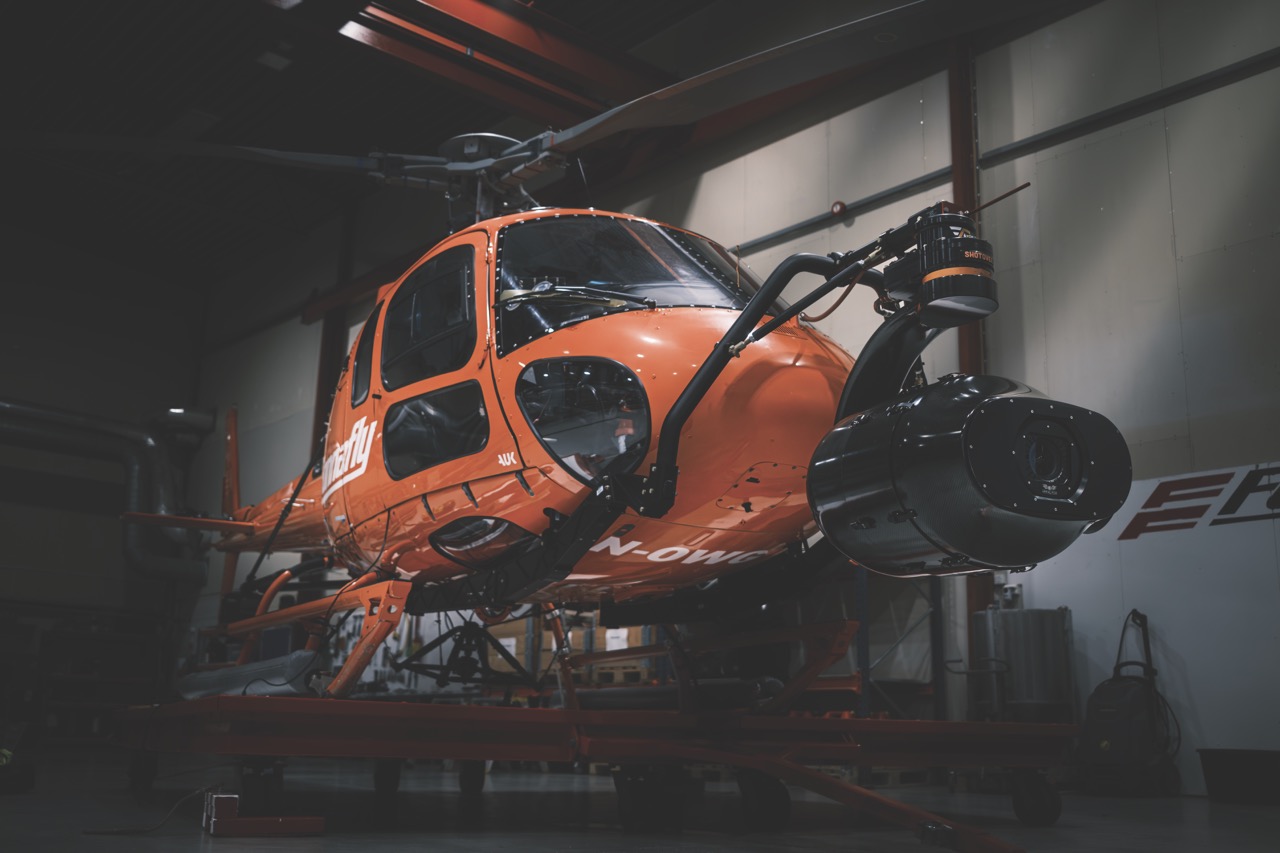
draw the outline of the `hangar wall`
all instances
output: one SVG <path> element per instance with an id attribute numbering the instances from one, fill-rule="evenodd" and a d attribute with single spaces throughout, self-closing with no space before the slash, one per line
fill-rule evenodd
<path id="1" fill-rule="evenodd" d="M 199 296 L 64 244 L 11 227 L 0 229 L 0 248 L 6 260 L 3 282 L 4 305 L 0 313 L 0 346 L 5 366 L 0 372 L 0 399 L 130 424 L 142 424 L 171 407 L 192 405 L 201 327 Z M 125 469 L 119 462 L 0 444 L 0 536 L 7 545 L 0 559 L 0 597 L 25 601 L 58 601 L 68 605 L 145 608 L 160 603 L 162 593 L 124 565 L 119 514 L 125 506 Z M 137 301 L 119 299 L 114 282 L 130 282 L 129 292 L 141 292 L 147 297 Z"/>
<path id="2" fill-rule="evenodd" d="M 980 192 L 988 199 L 1029 180 L 1032 187 L 983 213 L 983 236 L 994 244 L 1002 307 L 986 324 L 987 372 L 1019 378 L 1057 398 L 1098 409 L 1116 422 L 1129 441 L 1138 482 L 1121 519 L 1028 575 L 1016 576 L 1029 607 L 1073 610 L 1079 702 L 1110 671 L 1124 615 L 1135 606 L 1151 616 L 1160 684 L 1185 727 L 1181 766 L 1187 793 L 1204 793 L 1196 747 L 1276 748 L 1280 744 L 1262 709 L 1276 707 L 1280 690 L 1253 677 L 1280 667 L 1280 639 L 1271 616 L 1280 606 L 1280 521 L 1212 530 L 1180 529 L 1122 544 L 1117 538 L 1162 477 L 1236 466 L 1265 466 L 1280 459 L 1280 355 L 1271 332 L 1280 301 L 1265 272 L 1280 226 L 1272 202 L 1280 193 L 1273 152 L 1280 137 L 1280 70 L 1273 70 L 980 172 Z M 627 210 L 682 223 L 731 245 L 816 214 L 836 199 L 849 202 L 948 164 L 945 75 L 935 75 L 837 115 L 804 122 L 823 108 L 800 108 L 785 130 L 757 129 L 623 199 Z M 1208 16 L 1202 3 L 1106 2 L 976 57 L 979 155 L 1265 52 L 1280 43 L 1280 7 L 1258 0 L 1218 4 Z M 747 258 L 763 274 L 790 252 L 851 249 L 950 190 L 945 186 L 839 226 L 823 229 Z M 848 303 L 821 327 L 856 353 L 878 318 Z M 925 353 L 931 378 L 955 369 L 954 344 L 942 338 Z M 909 673 L 928 644 L 902 647 L 891 671 Z M 952 654 L 966 646 L 953 595 Z M 1256 669 L 1244 673 L 1222 664 L 1246 650 Z M 891 609 L 878 615 L 885 628 L 905 621 Z M 1223 485 L 1209 513 L 1220 511 L 1231 489 Z M 1208 567 L 1225 562 L 1232 566 L 1219 582 Z M 1258 489 L 1280 483 L 1279 470 L 1259 480 Z M 1195 511 L 1186 501 L 1169 501 L 1171 508 Z"/>
<path id="3" fill-rule="evenodd" d="M 1130 443 L 1137 479 L 1128 504 L 1108 527 L 1014 582 L 1023 584 L 1025 606 L 1072 608 L 1080 701 L 1112 668 L 1123 618 L 1134 607 L 1150 616 L 1158 684 L 1184 727 L 1180 764 L 1186 793 L 1205 793 L 1196 748 L 1280 748 L 1270 711 L 1280 704 L 1280 689 L 1267 674 L 1280 670 L 1280 636 L 1273 616 L 1280 608 L 1280 525 L 1266 492 L 1280 484 L 1280 471 L 1255 478 L 1256 489 L 1234 515 L 1254 521 L 1214 526 L 1249 469 L 1280 469 L 1280 353 L 1273 334 L 1280 298 L 1269 269 L 1280 229 L 1274 203 L 1280 188 L 1274 153 L 1280 140 L 1280 70 L 1271 70 L 981 173 L 987 195 L 1029 179 L 1032 187 L 986 213 L 983 234 L 995 244 L 1002 308 L 987 324 L 988 368 L 993 373 L 1021 377 L 1052 396 L 1099 409 L 1115 421 Z M 1205 4 L 1188 2 L 1107 2 L 977 58 L 980 153 L 1229 65 L 1280 45 L 1280 6 L 1261 0 Z M 1175 515 L 1126 540 L 1125 531 L 1144 503 Z M 1153 498 L 1157 484 L 1190 476 L 1208 477 L 1211 485 L 1170 493 Z"/>

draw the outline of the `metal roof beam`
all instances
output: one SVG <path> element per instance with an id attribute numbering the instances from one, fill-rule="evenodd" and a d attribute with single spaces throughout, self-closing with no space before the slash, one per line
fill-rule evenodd
<path id="1" fill-rule="evenodd" d="M 340 29 L 342 35 L 414 66 L 450 83 L 474 92 L 480 97 L 525 118 L 545 125 L 563 127 L 572 125 L 604 109 L 603 104 L 553 84 L 497 58 L 371 5 Z"/>
<path id="2" fill-rule="evenodd" d="M 413 0 L 429 18 L 443 24 L 446 30 L 466 33 L 485 43 L 493 52 L 517 65 L 535 70 L 541 68 L 552 77 L 611 106 L 624 103 L 670 85 L 675 79 L 653 67 L 627 56 L 611 56 L 599 47 L 588 43 L 585 36 L 571 32 L 564 24 L 531 7 L 517 6 L 503 8 L 478 0 Z"/>

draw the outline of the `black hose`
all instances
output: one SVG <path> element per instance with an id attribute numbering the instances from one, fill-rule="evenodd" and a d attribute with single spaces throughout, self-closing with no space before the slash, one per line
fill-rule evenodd
<path id="1" fill-rule="evenodd" d="M 319 456 L 309 461 L 306 468 L 299 478 L 291 496 L 282 509 L 279 517 L 266 542 L 260 551 L 254 564 L 241 587 L 242 592 L 250 591 L 257 573 L 292 509 L 306 481 L 313 473 L 320 460 Z"/>

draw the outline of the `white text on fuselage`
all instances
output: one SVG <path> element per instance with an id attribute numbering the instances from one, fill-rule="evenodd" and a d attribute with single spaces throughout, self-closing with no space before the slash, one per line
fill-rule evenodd
<path id="1" fill-rule="evenodd" d="M 679 562 L 683 564 L 698 564 L 715 565 L 723 563 L 731 565 L 742 564 L 760 559 L 768 555 L 768 551 L 709 551 L 681 546 L 672 546 L 651 550 L 639 548 L 643 543 L 636 541 L 623 543 L 618 537 L 609 537 L 590 548 L 592 552 L 607 552 L 613 556 L 644 557 L 653 562 Z"/>
<path id="2" fill-rule="evenodd" d="M 322 501 L 326 501 L 335 490 L 364 473 L 368 462 L 377 421 L 372 422 L 366 426 L 366 418 L 362 417 L 352 427 L 350 437 L 337 445 L 332 452 L 325 457 L 322 472 Z"/>

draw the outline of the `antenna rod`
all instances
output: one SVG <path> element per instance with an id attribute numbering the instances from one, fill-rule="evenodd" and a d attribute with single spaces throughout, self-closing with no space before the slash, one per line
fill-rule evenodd
<path id="1" fill-rule="evenodd" d="M 1031 185 L 1029 181 L 1024 183 L 975 208 L 970 214 L 970 216 L 1025 189 Z"/>

